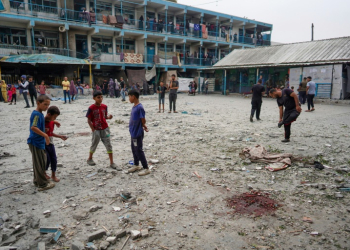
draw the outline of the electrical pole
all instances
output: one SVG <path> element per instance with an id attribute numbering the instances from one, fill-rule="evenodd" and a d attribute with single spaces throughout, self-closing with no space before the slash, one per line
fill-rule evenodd
<path id="1" fill-rule="evenodd" d="M 311 41 L 314 41 L 314 25 L 313 22 L 311 27 L 312 29 L 312 36 Z"/>

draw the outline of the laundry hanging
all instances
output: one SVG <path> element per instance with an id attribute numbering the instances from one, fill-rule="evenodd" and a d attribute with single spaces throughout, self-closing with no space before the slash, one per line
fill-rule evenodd
<path id="1" fill-rule="evenodd" d="M 149 81 L 154 77 L 156 76 L 156 69 L 155 64 L 151 70 L 146 70 L 145 77 L 147 81 Z"/>
<path id="2" fill-rule="evenodd" d="M 198 24 L 194 24 L 194 29 L 195 31 L 199 31 L 200 29 L 200 25 Z"/>

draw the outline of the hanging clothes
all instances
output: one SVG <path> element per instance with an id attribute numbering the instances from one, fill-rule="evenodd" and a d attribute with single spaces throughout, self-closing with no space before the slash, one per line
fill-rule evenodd
<path id="1" fill-rule="evenodd" d="M 194 24 L 194 29 L 195 31 L 199 31 L 200 29 L 200 25 L 198 24 Z"/>

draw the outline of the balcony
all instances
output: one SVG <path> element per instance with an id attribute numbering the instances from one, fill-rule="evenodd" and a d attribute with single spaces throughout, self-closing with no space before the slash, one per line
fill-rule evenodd
<path id="1" fill-rule="evenodd" d="M 202 34 L 202 27 L 191 27 L 188 29 L 178 24 L 165 24 L 155 23 L 150 20 L 145 20 L 141 21 L 136 19 L 129 19 L 123 16 L 122 18 L 123 22 L 122 27 L 125 30 L 138 30 L 153 33 L 164 34 L 174 36 L 179 36 L 183 38 L 191 38 L 202 39 L 211 42 L 231 43 L 236 45 L 240 44 L 245 45 L 259 45 L 263 46 L 270 45 L 270 41 L 267 40 L 259 44 L 254 42 L 253 38 L 240 36 L 238 37 L 232 34 L 228 34 L 224 32 L 220 32 L 218 28 L 214 28 L 206 27 L 206 33 Z M 34 17 L 78 23 L 107 27 L 116 26 L 108 24 L 108 16 L 98 13 L 93 13 L 60 8 L 20 2 L 10 0 L 11 13 L 19 15 Z"/>

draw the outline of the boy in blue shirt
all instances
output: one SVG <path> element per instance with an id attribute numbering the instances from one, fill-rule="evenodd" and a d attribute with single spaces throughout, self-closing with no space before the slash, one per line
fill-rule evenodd
<path id="1" fill-rule="evenodd" d="M 148 129 L 146 125 L 145 111 L 142 105 L 139 101 L 139 92 L 135 90 L 131 90 L 128 94 L 130 103 L 134 103 L 131 113 L 129 125 L 129 130 L 131 137 L 131 147 L 134 159 L 135 166 L 129 169 L 127 173 L 131 173 L 142 170 L 142 168 L 139 166 L 140 160 L 144 170 L 137 175 L 144 176 L 150 174 L 150 169 L 149 171 L 148 165 L 143 149 L 143 143 L 144 131 L 148 132 Z"/>
<path id="2" fill-rule="evenodd" d="M 50 104 L 50 100 L 48 96 L 42 95 L 37 98 L 37 108 L 32 113 L 30 120 L 30 134 L 27 143 L 31 152 L 32 156 L 34 177 L 33 184 L 39 188 L 38 191 L 42 191 L 53 188 L 55 184 L 48 181 L 45 175 L 46 166 L 47 160 L 45 149 L 45 145 L 49 145 L 50 141 L 49 136 L 45 132 L 45 120 L 44 116 L 42 112 L 47 110 Z"/>

